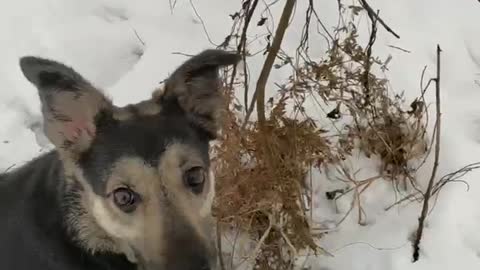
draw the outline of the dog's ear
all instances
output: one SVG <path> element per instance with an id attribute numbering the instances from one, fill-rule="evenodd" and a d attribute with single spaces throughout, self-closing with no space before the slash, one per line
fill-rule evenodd
<path id="1" fill-rule="evenodd" d="M 237 64 L 240 59 L 239 55 L 221 50 L 216 50 L 210 49 L 202 52 L 192 57 L 176 69 L 166 81 L 164 90 L 158 98 L 164 107 L 168 108 L 171 103 L 176 103 L 192 122 L 203 130 L 209 135 L 210 139 L 214 139 L 217 134 L 221 114 L 223 93 L 221 93 L 219 76 L 218 72 L 221 67 Z"/>
<path id="2" fill-rule="evenodd" d="M 96 133 L 96 127 L 95 122 L 96 118 L 99 114 L 112 107 L 111 102 L 97 89 L 89 82 L 71 68 L 63 64 L 50 60 L 31 56 L 21 57 L 19 62 L 21 70 L 26 78 L 37 87 L 42 107 L 42 112 L 44 119 L 44 130 L 46 135 L 49 139 L 59 150 L 66 151 L 73 154 L 78 154 L 88 149 Z"/>

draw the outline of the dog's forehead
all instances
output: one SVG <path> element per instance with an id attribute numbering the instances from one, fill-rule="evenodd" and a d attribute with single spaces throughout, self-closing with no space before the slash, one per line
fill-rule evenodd
<path id="1" fill-rule="evenodd" d="M 200 132 L 182 115 L 157 115 L 153 116 L 144 116 L 133 119 L 124 120 L 100 126 L 96 133 L 98 133 L 92 145 L 88 151 L 84 153 L 80 159 L 79 164 L 86 177 L 91 183 L 95 190 L 100 191 L 104 189 L 105 184 L 102 180 L 108 179 L 108 175 L 111 174 L 113 166 L 120 160 L 130 158 L 141 160 L 147 165 L 151 167 L 158 167 L 160 161 L 165 154 L 167 149 L 172 145 L 182 145 L 185 153 L 183 156 L 184 159 L 192 158 L 201 159 L 204 164 L 208 165 L 208 155 L 209 147 L 208 138 Z M 195 156 L 188 155 L 188 153 L 195 153 Z"/>

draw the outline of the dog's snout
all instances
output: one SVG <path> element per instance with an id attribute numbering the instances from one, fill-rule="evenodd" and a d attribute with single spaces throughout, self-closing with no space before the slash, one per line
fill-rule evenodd
<path id="1" fill-rule="evenodd" d="M 154 265 L 150 265 L 145 268 L 140 269 L 151 270 L 167 269 L 172 270 L 211 270 L 215 269 L 211 267 L 207 264 L 208 265 L 203 265 L 195 264 L 195 262 L 184 262 L 186 263 L 179 264 L 172 266 L 168 266 L 168 268 L 163 266 Z M 187 260 L 189 259 L 184 259 Z"/>
<path id="2" fill-rule="evenodd" d="M 147 264 L 146 270 L 157 270 L 161 269 L 176 270 L 211 270 L 215 269 L 211 264 L 207 257 L 194 257 L 186 255 L 181 258 L 176 258 L 167 262 L 166 264 L 157 264 L 153 263 L 151 264 Z"/>
<path id="3" fill-rule="evenodd" d="M 190 222 L 184 217 L 176 215 L 177 216 L 172 217 L 173 222 L 167 223 L 165 227 L 167 237 L 163 240 L 166 240 L 168 244 L 168 249 L 166 254 L 166 269 L 173 270 L 214 270 L 217 262 L 217 253 L 213 242 L 208 240 L 208 237 L 201 236 L 199 233 L 199 229 L 194 227 L 195 225 Z"/>
<path id="4" fill-rule="evenodd" d="M 174 256 L 170 257 L 166 265 L 166 269 L 177 270 L 211 270 L 215 268 L 211 265 L 215 262 L 207 252 L 199 250 L 196 248 L 192 248 L 192 246 L 184 246 L 184 250 L 179 250 L 178 256 Z M 182 247 L 177 247 L 180 249 Z"/>
<path id="5" fill-rule="evenodd" d="M 191 264 L 189 267 L 184 269 L 193 270 L 211 270 L 210 263 L 206 257 L 199 257 L 191 260 Z M 189 259 L 187 258 L 186 258 L 187 260 Z"/>
<path id="6" fill-rule="evenodd" d="M 182 269 L 189 270 L 209 270 L 211 269 L 209 259 L 205 256 L 203 256 L 199 254 L 195 255 L 190 254 L 190 256 L 186 254 L 185 259 L 186 260 L 188 265 L 185 265 L 186 268 L 178 268 L 178 270 Z"/>

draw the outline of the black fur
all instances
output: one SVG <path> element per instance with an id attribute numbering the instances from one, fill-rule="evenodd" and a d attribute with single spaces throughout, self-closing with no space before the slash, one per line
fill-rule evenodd
<path id="1" fill-rule="evenodd" d="M 92 146 L 84 153 L 80 157 L 79 163 L 95 192 L 102 196 L 101 192 L 105 190 L 103 182 L 95 181 L 95 179 L 104 179 L 108 173 L 111 165 L 120 158 L 129 156 L 138 157 L 154 167 L 158 166 L 159 158 L 169 143 L 178 142 L 189 145 L 196 149 L 200 150 L 205 164 L 209 165 L 209 141 L 207 136 L 192 125 L 190 123 L 184 114 L 179 111 L 171 113 L 149 116 L 123 121 L 116 121 L 112 119 L 107 115 L 102 119 L 97 120 L 98 124 L 97 135 L 94 140 Z"/>
<path id="2" fill-rule="evenodd" d="M 105 196 L 105 184 L 103 180 L 111 167 L 120 157 L 135 156 L 154 166 L 158 166 L 159 158 L 169 143 L 179 142 L 191 146 L 200 152 L 205 164 L 209 163 L 209 141 L 214 138 L 218 123 L 217 116 L 220 107 L 217 74 L 217 67 L 234 64 L 239 60 L 237 55 L 215 50 L 207 50 L 188 61 L 177 69 L 167 83 L 165 95 L 156 100 L 161 106 L 161 113 L 154 115 L 141 115 L 135 111 L 133 118 L 116 120 L 112 104 L 100 92 L 71 68 L 54 61 L 33 57 L 24 57 L 19 62 L 25 77 L 37 87 L 42 104 L 46 134 L 58 149 L 33 160 L 27 164 L 7 174 L 0 174 L 0 268 L 16 270 L 132 270 L 137 268 L 124 255 L 101 253 L 92 254 L 75 241 L 75 236 L 65 219 L 68 210 L 80 202 L 76 199 L 82 188 L 66 175 L 60 157 L 73 159 L 82 170 L 86 179 L 97 194 Z M 208 264 L 201 240 L 192 236 L 193 229 L 180 220 L 172 218 L 168 235 L 177 248 L 169 249 L 166 260 L 170 270 L 204 269 L 200 266 Z M 63 155 L 68 149 L 61 148 L 67 141 L 57 136 L 68 130 L 65 126 L 68 122 L 78 123 L 84 132 L 89 131 L 82 121 L 90 121 L 95 127 L 93 138 L 87 141 L 75 155 Z M 78 105 L 77 100 L 84 95 L 89 110 L 81 110 L 67 106 L 61 106 L 57 103 Z M 52 101 L 63 91 L 74 95 L 63 96 L 64 100 Z M 155 265 L 148 269 L 161 269 Z M 137 109 L 132 105 L 131 110 Z"/>
<path id="3" fill-rule="evenodd" d="M 62 202 L 67 194 L 63 194 L 64 178 L 61 163 L 56 152 L 50 152 L 32 161 L 28 164 L 8 174 L 0 176 L 0 211 L 1 215 L 0 230 L 0 259 L 1 269 L 24 270 L 36 269 L 41 270 L 135 270 L 135 266 L 127 261 L 123 255 L 104 254 L 98 254 L 94 256 L 81 249 L 71 238 L 68 234 L 62 218 L 64 217 Z"/>
<path id="4" fill-rule="evenodd" d="M 68 234 L 66 226 L 63 221 L 65 207 L 74 207 L 74 205 L 65 205 L 66 198 L 77 195 L 75 191 L 65 189 L 65 178 L 61 162 L 56 152 L 51 152 L 10 173 L 0 176 L 0 211 L 2 218 L 0 225 L 0 261 L 3 269 L 28 270 L 32 269 L 51 270 L 78 270 L 82 269 L 101 270 L 127 270 L 136 269 L 122 255 L 102 254 L 91 255 L 83 250 L 72 240 L 73 236 Z M 98 134 L 90 149 L 82 155 L 79 164 L 96 193 L 101 193 L 105 190 L 104 183 L 95 179 L 103 179 L 108 172 L 109 166 L 119 158 L 131 155 L 140 157 L 153 166 L 158 166 L 158 158 L 165 149 L 168 143 L 175 141 L 193 145 L 197 149 L 202 149 L 203 158 L 208 164 L 208 139 L 199 135 L 183 115 L 170 115 L 161 117 L 147 117 L 133 121 L 117 122 L 113 121 L 99 126 Z M 173 242 L 186 241 L 181 239 L 172 239 Z M 182 235 L 177 233 L 168 235 Z"/>

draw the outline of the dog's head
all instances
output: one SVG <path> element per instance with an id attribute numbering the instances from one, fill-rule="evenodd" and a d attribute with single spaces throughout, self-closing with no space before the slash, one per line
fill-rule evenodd
<path id="1" fill-rule="evenodd" d="M 123 107 L 117 107 L 97 88 L 71 68 L 54 61 L 30 56 L 21 58 L 20 63 L 21 69 L 26 78 L 37 87 L 42 106 L 45 133 L 56 148 L 64 165 L 66 182 L 62 204 L 65 210 L 65 223 L 71 234 L 80 245 L 93 253 L 100 252 L 122 253 L 132 262 L 147 270 L 168 269 L 174 270 L 213 269 L 216 262 L 213 225 L 210 211 L 214 193 L 214 183 L 209 167 L 209 142 L 216 137 L 222 106 L 222 95 L 219 88 L 218 68 L 235 64 L 239 59 L 237 55 L 218 50 L 206 50 L 188 60 L 175 70 L 167 80 L 162 91 L 156 91 L 149 100 Z"/>

